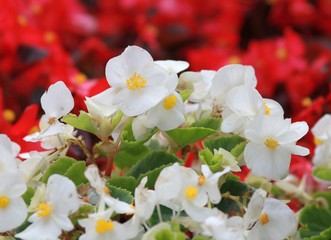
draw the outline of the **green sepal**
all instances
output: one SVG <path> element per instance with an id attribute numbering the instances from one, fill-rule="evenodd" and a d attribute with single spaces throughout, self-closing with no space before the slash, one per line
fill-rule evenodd
<path id="1" fill-rule="evenodd" d="M 193 91 L 194 90 L 185 89 L 187 90 L 184 90 L 179 93 L 184 103 L 188 98 L 189 98 Z"/>
<path id="2" fill-rule="evenodd" d="M 93 122 L 90 115 L 87 113 L 81 110 L 79 116 L 72 114 L 71 113 L 61 118 L 61 121 L 70 125 L 78 129 L 83 130 L 87 132 L 89 132 L 97 136 L 98 136 L 98 130 L 93 123 Z"/>
<path id="3" fill-rule="evenodd" d="M 32 197 L 34 196 L 35 192 L 35 190 L 31 187 L 27 187 L 27 189 L 23 195 L 22 196 L 23 199 L 27 206 L 28 205 L 29 207 Z"/>

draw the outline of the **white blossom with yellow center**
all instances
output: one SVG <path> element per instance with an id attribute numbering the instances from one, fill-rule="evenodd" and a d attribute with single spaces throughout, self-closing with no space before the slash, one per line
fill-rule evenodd
<path id="1" fill-rule="evenodd" d="M 16 173 L 8 172 L 2 172 L 0 175 L 0 233 L 12 230 L 15 228 L 20 226 L 25 220 L 27 216 L 27 208 L 25 203 L 21 196 L 26 190 L 26 185 L 20 175 Z"/>
<path id="2" fill-rule="evenodd" d="M 155 190 L 157 198 L 157 203 L 166 206 L 170 208 L 175 212 L 180 212 L 183 210 L 194 220 L 198 222 L 203 222 L 207 217 L 215 214 L 215 210 L 205 207 L 208 202 L 208 196 L 205 191 L 200 189 L 199 182 L 199 175 L 195 171 L 190 168 L 183 167 L 176 163 L 174 165 L 164 168 L 157 179 L 155 185 Z"/>
<path id="3" fill-rule="evenodd" d="M 169 88 L 174 90 L 179 80 L 172 82 L 168 79 L 171 74 L 165 69 L 154 62 L 150 54 L 145 50 L 136 46 L 128 46 L 122 54 L 109 60 L 106 66 L 106 78 L 111 87 L 109 90 L 104 91 L 103 95 L 106 104 L 108 102 L 106 98 L 113 99 L 111 105 L 119 108 L 126 116 L 136 116 L 145 112 L 160 102 L 169 92 Z M 169 86 L 170 81 L 173 86 Z"/>
<path id="4" fill-rule="evenodd" d="M 182 99 L 180 95 L 176 92 L 173 92 L 165 98 L 159 103 L 154 107 L 149 110 L 146 114 L 147 117 L 149 121 L 161 130 L 163 131 L 167 131 L 173 129 L 177 127 L 185 121 L 184 114 L 184 107 Z"/>
<path id="5" fill-rule="evenodd" d="M 244 216 L 244 224 L 247 230 L 249 230 L 247 236 L 247 240 L 264 239 L 277 240 L 281 239 L 285 239 L 289 237 L 295 233 L 297 229 L 297 221 L 295 215 L 287 205 L 281 201 L 276 199 L 270 198 L 266 198 L 266 192 L 261 189 L 257 189 L 254 193 L 248 205 L 247 210 Z"/>
<path id="6" fill-rule="evenodd" d="M 292 154 L 303 156 L 309 154 L 309 149 L 296 145 L 296 142 L 308 132 L 308 125 L 304 122 L 291 123 L 290 119 L 284 119 L 280 117 L 266 116 L 264 115 L 253 120 L 247 127 L 245 131 L 245 138 L 249 141 L 244 150 L 244 158 L 247 165 L 255 175 L 264 177 L 268 179 L 278 180 L 286 177 L 287 176 L 290 163 L 291 155 Z"/>
<path id="7" fill-rule="evenodd" d="M 35 240 L 48 239 L 57 239 L 63 230 L 68 231 L 72 230 L 74 227 L 69 218 L 68 215 L 78 210 L 80 204 L 76 187 L 73 182 L 66 177 L 57 174 L 53 174 L 48 179 L 46 191 L 44 198 L 37 206 L 34 214 L 30 215 L 28 221 L 33 223 L 23 231 L 15 235 L 17 237 L 24 240 L 37 239 Z"/>

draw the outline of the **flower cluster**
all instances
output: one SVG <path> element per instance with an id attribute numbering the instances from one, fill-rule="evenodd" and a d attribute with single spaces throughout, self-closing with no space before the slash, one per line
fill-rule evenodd
<path id="1" fill-rule="evenodd" d="M 38 131 L 25 137 L 24 141 L 40 143 L 42 150 L 26 152 L 19 155 L 20 147 L 5 135 L 1 135 L 1 148 L 3 152 L 1 167 L 0 217 L 7 220 L 1 222 L 1 232 L 26 240 L 39 239 L 77 238 L 82 239 L 225 239 L 282 239 L 297 235 L 298 220 L 294 213 L 285 203 L 273 197 L 274 193 L 264 186 L 271 180 L 283 180 L 288 174 L 291 154 L 306 156 L 310 150 L 295 143 L 308 132 L 308 124 L 284 119 L 282 106 L 274 100 L 263 98 L 256 89 L 257 81 L 253 67 L 237 64 L 227 65 L 216 71 L 203 70 L 199 72 L 185 71 L 190 65 L 184 61 L 155 61 L 147 51 L 137 46 L 128 46 L 122 54 L 109 60 L 106 66 L 106 79 L 111 87 L 98 94 L 86 98 L 85 102 L 88 112 L 80 111 L 79 115 L 70 113 L 74 106 L 74 98 L 64 82 L 59 81 L 50 86 L 41 97 L 41 106 L 45 113 L 41 118 Z M 245 164 L 256 177 L 263 177 L 267 183 L 255 188 L 239 181 L 233 172 L 239 172 Z M 196 144 L 197 140 L 203 144 L 198 158 L 188 166 L 179 156 L 185 154 L 185 147 Z M 68 149 L 77 147 L 83 151 L 85 158 L 82 162 L 69 156 Z M 83 132 L 94 135 L 97 139 L 91 148 L 86 143 Z"/>

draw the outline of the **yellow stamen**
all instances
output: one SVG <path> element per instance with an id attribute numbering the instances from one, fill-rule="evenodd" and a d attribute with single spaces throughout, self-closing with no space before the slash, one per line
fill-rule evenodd
<path id="1" fill-rule="evenodd" d="M 147 82 L 147 80 L 139 74 L 135 73 L 134 73 L 132 77 L 131 77 L 127 80 L 126 81 L 127 88 L 130 90 L 134 90 L 144 88 Z"/>
<path id="2" fill-rule="evenodd" d="M 31 7 L 31 9 L 32 13 L 36 15 L 40 13 L 42 9 L 42 6 L 39 4 L 33 4 Z"/>
<path id="3" fill-rule="evenodd" d="M 231 64 L 237 64 L 241 63 L 241 58 L 239 56 L 233 55 L 235 56 L 231 56 L 228 60 L 228 63 Z"/>
<path id="4" fill-rule="evenodd" d="M 287 50 L 285 48 L 281 47 L 282 48 L 278 48 L 276 51 L 276 54 L 277 58 L 281 60 L 285 60 L 287 57 Z"/>
<path id="5" fill-rule="evenodd" d="M 37 126 L 33 126 L 29 131 L 28 134 L 32 134 L 39 131 L 39 128 Z"/>
<path id="6" fill-rule="evenodd" d="M 112 221 L 111 220 L 107 221 L 106 221 L 102 219 L 101 219 L 97 221 L 96 224 L 95 230 L 99 233 L 102 234 L 106 233 L 108 231 L 112 231 L 114 227 L 114 225 Z"/>
<path id="7" fill-rule="evenodd" d="M 10 199 L 8 197 L 4 196 L 0 196 L 0 208 L 6 208 L 10 203 Z"/>
<path id="8" fill-rule="evenodd" d="M 50 43 L 51 43 L 55 40 L 56 36 L 54 32 L 50 31 L 48 31 L 44 34 L 44 38 L 45 42 Z"/>
<path id="9" fill-rule="evenodd" d="M 166 110 L 169 110 L 175 107 L 177 100 L 176 96 L 172 95 L 164 99 L 163 106 Z"/>
<path id="10" fill-rule="evenodd" d="M 268 116 L 270 116 L 270 112 L 271 110 L 269 106 L 268 106 L 266 102 L 264 102 L 265 110 L 265 114 Z"/>
<path id="11" fill-rule="evenodd" d="M 49 204 L 45 203 L 41 203 L 36 209 L 37 211 L 37 215 L 40 217 L 46 217 L 51 215 L 52 213 L 52 206 Z"/>
<path id="12" fill-rule="evenodd" d="M 200 186 L 204 184 L 206 181 L 206 177 L 204 175 L 200 175 L 198 179 L 198 185 L 200 185 Z"/>
<path id="13" fill-rule="evenodd" d="M 106 186 L 104 186 L 103 191 L 105 193 L 108 195 L 110 195 L 110 191 L 108 187 Z"/>
<path id="14" fill-rule="evenodd" d="M 314 141 L 315 145 L 320 145 L 324 143 L 324 141 L 317 137 L 314 137 Z"/>
<path id="15" fill-rule="evenodd" d="M 193 186 L 190 186 L 186 188 L 185 191 L 185 197 L 190 200 L 192 200 L 196 197 L 198 193 L 198 189 L 197 188 Z"/>
<path id="16" fill-rule="evenodd" d="M 47 123 L 50 125 L 51 125 L 55 124 L 57 119 L 55 117 L 51 117 L 49 118 Z"/>
<path id="17" fill-rule="evenodd" d="M 309 97 L 307 97 L 303 99 L 302 102 L 301 102 L 304 107 L 307 107 L 311 105 L 312 103 L 312 99 Z"/>
<path id="18" fill-rule="evenodd" d="M 17 17 L 17 21 L 20 26 L 22 26 L 22 27 L 27 25 L 27 19 L 23 16 L 21 15 Z"/>
<path id="19" fill-rule="evenodd" d="M 76 82 L 81 84 L 82 83 L 86 82 L 87 80 L 86 74 L 85 76 L 83 73 L 79 73 L 75 75 L 75 78 Z"/>
<path id="20" fill-rule="evenodd" d="M 264 225 L 268 223 L 269 221 L 269 217 L 267 213 L 262 213 L 260 216 L 260 221 L 262 225 Z"/>
<path id="21" fill-rule="evenodd" d="M 264 143 L 267 147 L 273 151 L 277 148 L 276 147 L 280 146 L 279 145 L 278 141 L 272 138 L 267 138 L 269 139 L 266 139 Z"/>
<path id="22" fill-rule="evenodd" d="M 15 112 L 13 110 L 9 109 L 5 109 L 3 112 L 3 116 L 4 120 L 6 120 L 8 122 L 13 122 L 15 119 Z"/>

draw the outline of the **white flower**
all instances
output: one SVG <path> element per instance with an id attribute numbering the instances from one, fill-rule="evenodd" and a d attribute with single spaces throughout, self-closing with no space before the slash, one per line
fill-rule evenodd
<path id="1" fill-rule="evenodd" d="M 204 206 L 208 203 L 208 196 L 205 190 L 200 190 L 198 183 L 199 177 L 194 171 L 193 169 L 179 166 L 176 162 L 174 165 L 164 168 L 161 172 L 156 181 L 155 186 L 155 191 L 157 195 L 157 202 L 170 208 L 175 211 L 179 212 L 183 210 L 194 220 L 200 222 L 204 221 L 206 217 L 210 216 L 215 214 L 215 209 L 211 209 Z"/>
<path id="2" fill-rule="evenodd" d="M 218 240 L 242 240 L 246 239 L 244 233 L 245 233 L 243 224 L 243 220 L 240 216 L 235 216 L 228 218 L 227 215 L 222 212 L 219 211 L 218 215 L 214 216 L 211 216 L 206 219 L 202 225 L 203 230 L 203 234 L 209 236 L 213 237 L 213 239 Z"/>
<path id="3" fill-rule="evenodd" d="M 65 124 L 60 122 L 59 119 L 64 116 L 68 114 L 72 109 L 74 105 L 74 100 L 70 91 L 62 81 L 59 81 L 49 87 L 48 91 L 43 94 L 41 98 L 41 106 L 45 113 L 41 118 L 39 124 L 41 131 L 27 136 L 23 140 L 33 142 L 43 141 L 42 146 L 47 149 L 58 147 L 63 145 L 63 140 L 73 137 L 72 134 L 74 128 Z M 56 139 L 52 138 L 55 136 Z"/>
<path id="4" fill-rule="evenodd" d="M 276 116 L 283 117 L 284 113 L 284 111 L 281 105 L 276 101 L 275 101 L 272 99 L 263 98 L 263 103 L 265 108 L 263 113 L 267 116 L 273 116 L 278 117 Z"/>
<path id="5" fill-rule="evenodd" d="M 0 159 L 0 173 L 3 172 L 13 172 L 13 173 L 17 172 L 17 161 L 16 157 L 20 150 L 20 146 L 10 140 L 8 136 L 4 134 L 0 134 L 0 150 L 1 154 Z"/>
<path id="6" fill-rule="evenodd" d="M 243 85 L 231 89 L 226 96 L 224 111 L 222 113 L 223 122 L 222 120 L 221 130 L 226 133 L 234 132 L 242 134 L 246 127 L 259 113 L 265 109 L 262 98 L 258 91 L 254 88 L 250 86 Z"/>
<path id="7" fill-rule="evenodd" d="M 210 169 L 208 165 L 202 165 L 201 168 L 201 173 L 203 173 L 199 176 L 198 183 L 200 187 L 200 191 L 205 191 L 208 196 L 210 201 L 215 204 L 219 203 L 221 200 L 221 196 L 219 188 L 218 183 L 219 178 L 230 171 L 230 167 L 226 167 L 223 171 L 219 172 L 213 174 Z"/>
<path id="8" fill-rule="evenodd" d="M 184 107 L 183 102 L 181 96 L 175 91 L 165 98 L 159 103 L 154 107 L 149 110 L 146 114 L 149 121 L 161 130 L 163 131 L 167 131 L 173 129 L 177 127 L 185 121 L 184 115 L 183 110 L 184 112 Z"/>
<path id="9" fill-rule="evenodd" d="M 238 172 L 242 171 L 241 170 L 239 166 L 238 167 L 238 163 L 232 154 L 228 151 L 222 148 L 217 149 L 219 150 L 214 149 L 214 156 L 221 155 L 222 159 L 221 162 L 221 166 L 224 167 L 229 167 L 231 171 Z"/>
<path id="10" fill-rule="evenodd" d="M 192 85 L 193 89 L 193 91 L 190 96 L 189 99 L 192 103 L 193 102 L 197 103 L 205 101 L 208 97 L 209 100 L 210 96 L 209 93 L 211 88 L 212 82 L 212 80 L 215 75 L 216 71 L 208 70 L 202 70 L 199 72 L 193 72 L 189 71 L 185 72 L 180 75 L 180 80 L 186 84 L 188 85 Z"/>
<path id="11" fill-rule="evenodd" d="M 17 174 L 10 172 L 1 172 L 0 175 L 0 232 L 5 232 L 13 229 L 20 226 L 25 220 L 27 216 L 27 208 L 25 203 L 21 196 L 25 193 L 26 189 L 26 185 L 21 177 Z"/>
<path id="12" fill-rule="evenodd" d="M 104 205 L 106 204 L 111 208 L 115 210 L 116 213 L 118 213 L 122 214 L 127 213 L 129 214 L 134 213 L 134 209 L 128 204 L 119 200 L 116 199 L 110 196 L 110 194 L 109 190 L 105 184 L 105 180 L 102 178 L 100 176 L 98 168 L 96 165 L 92 165 L 88 166 L 85 172 L 85 176 L 89 181 L 91 185 L 96 191 L 99 196 L 99 209 L 104 210 L 106 206 Z"/>
<path id="13" fill-rule="evenodd" d="M 296 218 L 294 214 L 286 204 L 278 200 L 271 198 L 265 198 L 265 194 L 259 190 L 254 193 L 252 198 L 249 203 L 247 211 L 244 217 L 244 219 L 249 217 L 250 221 L 245 221 L 252 223 L 248 226 L 248 240 L 263 239 L 277 240 L 284 239 L 296 233 L 297 227 L 297 222 Z M 260 195 L 257 199 L 254 195 Z"/>
<path id="14" fill-rule="evenodd" d="M 251 66 L 246 66 L 238 64 L 231 64 L 223 67 L 218 70 L 212 80 L 212 84 L 210 92 L 212 98 L 216 99 L 217 103 L 221 106 L 225 104 L 225 98 L 228 91 L 235 87 L 242 85 L 246 85 L 255 88 L 257 83 L 254 70 Z"/>
<path id="15" fill-rule="evenodd" d="M 183 71 L 189 67 L 189 63 L 185 61 L 176 60 L 178 61 L 172 60 L 156 60 L 158 61 L 153 61 L 157 64 L 165 69 L 170 73 L 176 73 L 176 74 Z"/>
<path id="16" fill-rule="evenodd" d="M 142 48 L 135 46 L 128 46 L 122 54 L 109 60 L 106 66 L 106 77 L 108 82 L 112 87 L 108 93 L 109 95 L 114 94 L 113 99 L 113 104 L 119 107 L 126 116 L 135 116 L 145 112 L 158 103 L 169 93 L 169 76 L 169 72 L 154 62 L 150 54 Z M 173 86 L 170 88 L 175 88 L 178 82 L 173 82 Z"/>
<path id="17" fill-rule="evenodd" d="M 134 136 L 136 140 L 140 140 L 145 138 L 151 131 L 155 126 L 145 114 L 144 115 L 140 115 L 135 118 L 134 119 L 132 122 L 132 131 Z"/>
<path id="18" fill-rule="evenodd" d="M 245 136 L 249 141 L 244 150 L 244 158 L 247 165 L 255 175 L 265 177 L 265 178 L 277 180 L 285 178 L 287 176 L 290 162 L 291 154 L 294 154 L 303 156 L 309 154 L 309 149 L 296 145 L 296 142 L 308 132 L 308 125 L 304 122 L 291 123 L 290 119 L 284 119 L 276 117 L 262 116 L 252 121 L 245 131 Z"/>
<path id="19" fill-rule="evenodd" d="M 312 160 L 314 165 L 318 166 L 323 165 L 330 165 L 331 163 L 331 149 L 330 151 L 331 145 L 331 115 L 326 113 L 323 117 L 318 120 L 311 130 L 314 136 L 314 142 L 316 146 L 313 158 Z"/>
<path id="20" fill-rule="evenodd" d="M 145 184 L 147 183 L 147 177 L 144 177 L 141 181 L 137 188 L 135 190 L 135 215 L 139 216 L 140 218 L 144 220 L 148 220 L 151 216 L 154 210 L 156 203 L 156 195 L 155 191 L 145 188 Z"/>
<path id="21" fill-rule="evenodd" d="M 49 176 L 44 200 L 39 205 L 35 210 L 37 211 L 27 219 L 33 223 L 23 231 L 15 235 L 15 236 L 24 240 L 34 240 L 57 239 L 63 230 L 68 231 L 72 230 L 74 227 L 69 218 L 68 215 L 78 210 L 79 206 L 79 201 L 78 194 L 76 190 L 76 187 L 73 182 L 66 177 L 56 174 Z"/>
<path id="22" fill-rule="evenodd" d="M 129 239 L 126 237 L 128 229 L 125 228 L 124 225 L 110 219 L 114 209 L 106 209 L 108 210 L 98 212 L 94 214 L 89 214 L 88 218 L 82 219 L 78 221 L 81 226 L 85 228 L 85 234 L 80 236 L 79 240 L 105 240 L 109 239 L 120 240 L 124 240 Z"/>

